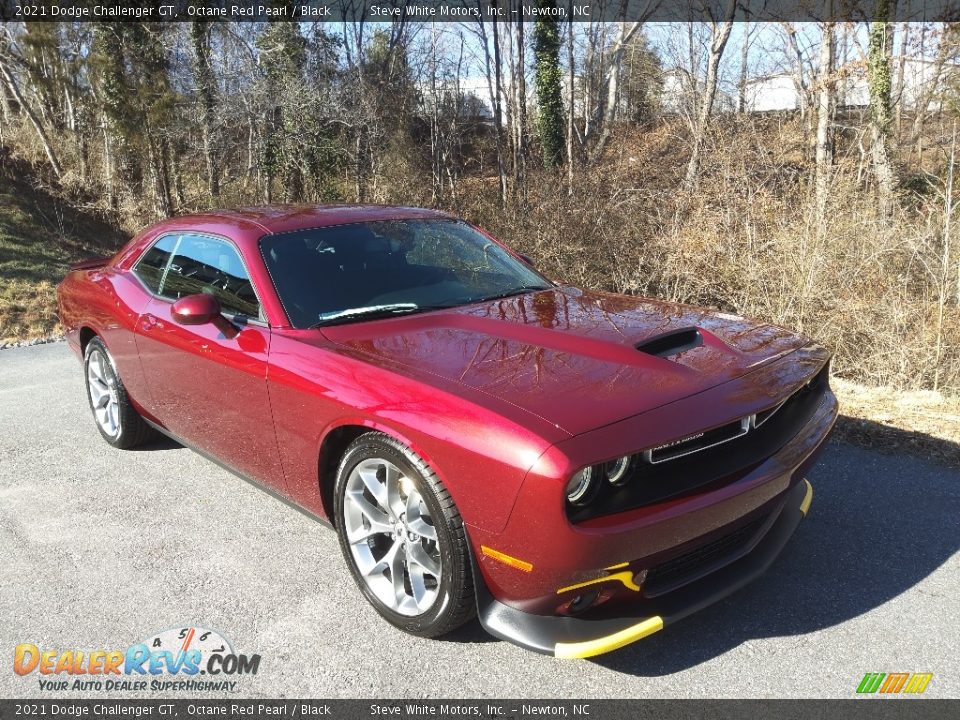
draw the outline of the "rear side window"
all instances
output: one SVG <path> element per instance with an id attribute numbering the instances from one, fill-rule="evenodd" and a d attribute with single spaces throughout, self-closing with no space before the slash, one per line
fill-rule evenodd
<path id="1" fill-rule="evenodd" d="M 143 255 L 134 268 L 134 272 L 140 279 L 152 292 L 159 294 L 163 279 L 163 275 L 178 239 L 177 236 L 169 235 L 160 239 Z"/>
<path id="2" fill-rule="evenodd" d="M 173 256 L 163 278 L 160 295 L 173 299 L 200 293 L 213 294 L 219 301 L 224 312 L 254 318 L 260 318 L 260 306 L 249 277 L 237 249 L 231 244 L 219 239 L 202 236 L 183 235 L 173 250 Z"/>

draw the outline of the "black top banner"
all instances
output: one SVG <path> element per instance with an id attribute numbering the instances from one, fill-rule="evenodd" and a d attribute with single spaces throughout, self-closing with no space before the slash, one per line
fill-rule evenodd
<path id="1" fill-rule="evenodd" d="M 0 21 L 172 22 L 209 21 L 250 22 L 280 21 L 379 22 L 532 22 L 545 17 L 564 22 L 627 21 L 672 21 L 713 22 L 726 20 L 760 22 L 797 21 L 877 21 L 919 22 L 960 20 L 960 0 L 754 0 L 36 0 L 0 0 Z"/>

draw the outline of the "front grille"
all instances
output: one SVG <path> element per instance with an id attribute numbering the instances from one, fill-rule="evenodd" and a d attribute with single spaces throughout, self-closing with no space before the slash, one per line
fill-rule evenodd
<path id="1" fill-rule="evenodd" d="M 644 458 L 648 463 L 655 464 L 672 460 L 733 440 L 747 433 L 750 427 L 750 418 L 743 419 L 670 443 L 653 448 L 644 453 Z"/>
<path id="2" fill-rule="evenodd" d="M 768 516 L 761 516 L 736 530 L 713 541 L 655 567 L 649 571 L 643 587 L 646 597 L 654 597 L 671 591 L 696 580 L 742 557 L 748 549 L 751 542 L 763 525 Z"/>

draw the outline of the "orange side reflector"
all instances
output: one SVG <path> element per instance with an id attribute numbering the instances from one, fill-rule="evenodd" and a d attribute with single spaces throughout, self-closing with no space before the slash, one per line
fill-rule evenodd
<path id="1" fill-rule="evenodd" d="M 510 566 L 525 572 L 532 572 L 533 566 L 531 563 L 515 558 L 506 554 L 483 545 L 481 545 L 481 551 L 484 555 Z"/>

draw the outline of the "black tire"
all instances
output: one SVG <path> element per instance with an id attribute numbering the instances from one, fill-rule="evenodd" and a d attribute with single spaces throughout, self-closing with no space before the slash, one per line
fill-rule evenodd
<path id="1" fill-rule="evenodd" d="M 111 355 L 100 337 L 93 337 L 86 346 L 84 354 L 84 369 L 85 387 L 89 406 L 94 416 L 95 424 L 102 437 L 112 446 L 121 449 L 128 449 L 136 447 L 156 438 L 158 433 L 147 424 L 133 406 L 117 371 Z M 102 357 L 106 361 L 98 366 L 111 389 L 117 405 L 117 426 L 115 432 L 111 432 L 103 426 L 98 418 L 91 389 L 91 375 L 90 368 L 91 362 L 98 362 Z"/>
<path id="2" fill-rule="evenodd" d="M 469 547 L 462 519 L 449 493 L 429 466 L 415 453 L 400 442 L 384 433 L 370 432 L 359 437 L 347 448 L 338 468 L 334 493 L 334 510 L 341 549 L 355 581 L 366 598 L 382 617 L 405 632 L 422 637 L 436 637 L 449 633 L 473 618 L 477 612 Z M 396 466 L 415 486 L 429 512 L 429 518 L 436 531 L 436 545 L 442 565 L 441 576 L 436 588 L 437 596 L 431 607 L 419 615 L 402 614 L 389 607 L 375 595 L 362 576 L 348 542 L 344 512 L 347 483 L 352 472 L 362 461 L 382 458 Z"/>

